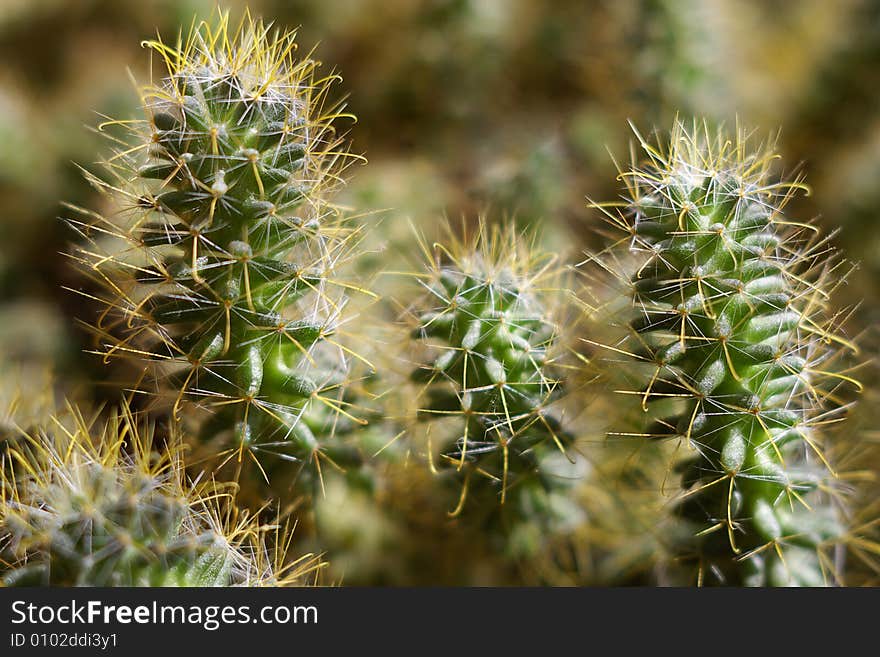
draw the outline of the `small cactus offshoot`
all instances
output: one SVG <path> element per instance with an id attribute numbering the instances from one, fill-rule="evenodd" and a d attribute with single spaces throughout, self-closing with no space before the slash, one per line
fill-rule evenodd
<path id="1" fill-rule="evenodd" d="M 624 201 L 596 205 L 623 236 L 602 255 L 589 259 L 616 275 L 632 302 L 621 323 L 628 335 L 607 347 L 612 354 L 631 356 L 627 368 L 637 382 L 630 392 L 655 419 L 644 435 L 679 439 L 690 452 L 681 467 L 684 491 L 676 509 L 691 530 L 673 552 L 677 565 L 693 565 L 694 581 L 703 584 L 758 585 L 823 585 L 837 581 L 826 548 L 840 539 L 844 530 L 834 494 L 834 472 L 825 455 L 823 436 L 846 410 L 845 389 L 860 386 L 845 370 L 844 355 L 856 348 L 838 332 L 846 313 L 834 310 L 830 297 L 843 277 L 839 261 L 830 258 L 831 247 L 815 226 L 788 218 L 782 212 L 792 195 L 805 187 L 800 180 L 778 182 L 772 174 L 773 145 L 756 145 L 741 129 L 731 136 L 696 122 L 689 128 L 677 121 L 670 135 L 655 145 L 639 137 L 645 158 L 620 174 L 627 184 Z"/>
<path id="2" fill-rule="evenodd" d="M 284 574 L 283 564 L 270 556 L 263 543 L 263 535 L 255 521 L 220 508 L 217 493 L 203 494 L 185 481 L 179 455 L 170 449 L 159 455 L 149 427 L 139 426 L 128 410 L 112 415 L 100 430 L 93 428 L 94 423 L 73 410 L 67 418 L 55 419 L 54 425 L 19 441 L 6 452 L 0 504 L 0 552 L 3 584 L 11 586 L 216 586 L 277 584 L 294 581 L 318 565 L 309 556 Z"/>
<path id="3" fill-rule="evenodd" d="M 563 460 L 574 439 L 564 428 L 557 402 L 561 396 L 560 365 L 556 362 L 560 297 L 558 257 L 540 253 L 512 228 L 504 230 L 481 222 L 475 236 L 462 240 L 450 235 L 445 244 L 422 245 L 430 269 L 420 280 L 426 292 L 412 307 L 415 318 L 414 336 L 420 343 L 419 363 L 411 378 L 423 386 L 417 400 L 419 420 L 432 422 L 424 429 L 430 445 L 439 446 L 439 462 L 434 465 L 460 486 L 458 502 L 450 514 L 457 517 L 470 502 L 484 510 L 506 505 L 511 516 L 550 517 L 556 508 L 553 495 L 566 488 L 567 480 L 547 464 L 558 456 Z"/>
<path id="4" fill-rule="evenodd" d="M 345 413 L 341 390 L 350 351 L 334 340 L 348 285 L 332 277 L 355 232 L 347 230 L 326 195 L 349 158 L 333 125 L 344 113 L 326 99 L 335 76 L 321 77 L 313 58 L 294 59 L 295 35 L 246 16 L 236 28 L 222 11 L 214 21 L 200 23 L 174 46 L 158 40 L 145 43 L 166 66 L 161 78 L 142 89 L 143 121 L 108 121 L 100 128 L 113 134 L 119 146 L 106 164 L 106 177 L 89 177 L 122 210 L 107 218 L 90 212 L 87 219 L 72 222 L 88 239 L 75 256 L 105 292 L 98 299 L 107 309 L 96 325 L 106 357 L 135 360 L 149 375 L 135 386 L 143 393 L 164 392 L 177 416 L 185 403 L 211 413 L 200 428 L 198 440 L 210 443 L 218 463 L 257 462 L 260 453 L 277 454 L 318 473 L 336 418 Z"/>

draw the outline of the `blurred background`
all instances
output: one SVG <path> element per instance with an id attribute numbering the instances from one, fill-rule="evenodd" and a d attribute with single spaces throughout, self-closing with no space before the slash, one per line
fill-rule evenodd
<path id="1" fill-rule="evenodd" d="M 868 357 L 874 353 L 872 329 L 880 317 L 880 92 L 880 0 L 407 0 L 249 0 L 249 9 L 282 27 L 299 27 L 299 46 L 344 76 L 337 88 L 359 120 L 351 126 L 352 151 L 366 155 L 369 164 L 354 166 L 341 203 L 378 218 L 371 240 L 412 249 L 408 220 L 430 235 L 440 218 L 485 215 L 539 227 L 549 248 L 567 247 L 574 254 L 600 244 L 598 217 L 585 198 L 608 199 L 619 193 L 614 160 L 628 160 L 631 121 L 644 133 L 668 128 L 675 114 L 752 127 L 760 134 L 778 134 L 784 173 L 803 170 L 814 192 L 792 206 L 792 216 L 817 220 L 827 231 L 841 230 L 835 242 L 857 266 L 837 303 L 855 308 L 851 333 L 865 332 Z M 138 115 L 133 79 L 149 78 L 149 55 L 138 43 L 160 32 L 167 39 L 214 8 L 214 0 L 0 0 L 0 429 L 5 409 L 14 403 L 18 419 L 49 401 L 34 392 L 51 389 L 47 366 L 68 389 L 83 387 L 83 396 L 101 400 L 101 360 L 88 354 L 91 337 L 71 319 L 88 317 L 84 299 L 64 289 L 81 284 L 62 252 L 75 235 L 64 226 L 62 201 L 86 207 L 100 206 L 77 167 L 90 167 L 108 149 L 91 128 L 105 115 L 121 118 Z M 228 0 L 221 5 L 239 11 L 246 3 Z M 862 378 L 876 379 L 868 366 Z"/>

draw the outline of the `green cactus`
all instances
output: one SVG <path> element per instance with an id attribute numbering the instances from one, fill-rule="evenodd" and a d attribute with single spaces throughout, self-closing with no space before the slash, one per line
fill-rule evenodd
<path id="1" fill-rule="evenodd" d="M 326 100 L 334 76 L 319 77 L 319 63 L 310 58 L 294 60 L 294 33 L 277 31 L 246 14 L 236 29 L 222 11 L 215 21 L 201 23 L 174 48 L 158 40 L 145 43 L 166 65 L 165 77 L 141 90 L 145 121 L 106 123 L 102 130 L 122 129 L 117 150 L 107 163 L 108 179 L 90 178 L 124 210 L 105 218 L 94 213 L 73 223 L 89 239 L 76 256 L 105 291 L 98 300 L 107 308 L 96 325 L 107 358 L 121 357 L 141 363 L 149 374 L 141 392 L 161 391 L 172 398 L 175 415 L 185 403 L 211 414 L 200 424 L 199 437 L 220 464 L 235 464 L 237 475 L 244 461 L 259 462 L 260 454 L 273 453 L 302 465 L 303 480 L 316 481 L 322 457 L 337 465 L 349 458 L 349 451 L 332 440 L 336 419 L 346 414 L 342 390 L 350 351 L 333 339 L 349 286 L 333 278 L 334 269 L 346 255 L 354 232 L 347 229 L 326 195 L 348 158 L 332 125 L 345 114 Z"/>
<path id="2" fill-rule="evenodd" d="M 202 495 L 184 480 L 179 455 L 172 449 L 158 457 L 150 427 L 139 426 L 128 411 L 112 415 L 100 432 L 92 429 L 93 422 L 74 411 L 72 427 L 55 418 L 55 425 L 24 439 L 8 450 L 0 507 L 0 556 L 3 562 L 2 583 L 11 586 L 216 586 L 276 584 L 285 579 L 272 569 L 257 527 L 245 518 L 228 524 L 225 520 L 234 518 L 209 501 L 217 495 Z"/>
<path id="3" fill-rule="evenodd" d="M 681 467 L 684 492 L 675 509 L 690 529 L 673 554 L 679 565 L 695 564 L 698 583 L 744 585 L 818 585 L 834 583 L 837 578 L 824 550 L 843 536 L 843 520 L 834 500 L 834 474 L 823 453 L 823 432 L 846 408 L 840 386 L 858 386 L 839 362 L 852 345 L 835 331 L 843 314 L 828 310 L 831 292 L 842 276 L 828 257 L 829 246 L 814 226 L 786 219 L 782 208 L 803 183 L 774 181 L 771 166 L 774 156 L 771 145 L 754 146 L 741 130 L 731 137 L 697 122 L 689 129 L 677 121 L 668 139 L 655 146 L 638 137 L 647 160 L 621 173 L 627 184 L 626 201 L 599 205 L 611 224 L 626 234 L 601 257 L 592 258 L 629 288 L 628 336 L 608 346 L 615 354 L 628 353 L 636 361 L 627 367 L 637 380 L 634 391 L 655 420 L 645 435 L 678 438 L 691 450 Z"/>
<path id="4" fill-rule="evenodd" d="M 557 257 L 549 254 L 537 254 L 534 246 L 519 238 L 515 229 L 501 230 L 481 224 L 474 239 L 459 240 L 450 236 L 446 245 L 436 244 L 429 258 L 430 270 L 422 283 L 427 291 L 414 308 L 416 319 L 413 334 L 423 349 L 411 378 L 423 385 L 417 401 L 419 420 L 434 420 L 425 431 L 431 444 L 439 446 L 439 461 L 435 466 L 460 487 L 458 503 L 450 515 L 460 515 L 471 498 L 475 508 L 494 512 L 502 504 L 509 522 L 508 549 L 529 552 L 536 537 L 527 534 L 528 518 L 542 526 L 569 513 L 564 494 L 570 482 L 557 461 L 569 466 L 565 457 L 574 437 L 565 429 L 557 402 L 561 398 L 560 365 L 557 361 L 559 305 Z M 438 420 L 457 419 L 446 431 Z M 426 255 L 432 251 L 423 245 Z"/>

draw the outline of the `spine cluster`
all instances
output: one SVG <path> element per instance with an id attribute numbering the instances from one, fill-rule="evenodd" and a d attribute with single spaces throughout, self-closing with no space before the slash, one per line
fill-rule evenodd
<path id="1" fill-rule="evenodd" d="M 852 346 L 833 330 L 841 315 L 829 311 L 830 294 L 840 277 L 829 257 L 829 246 L 812 225 L 787 219 L 782 211 L 801 182 L 775 182 L 770 166 L 775 154 L 767 147 L 754 148 L 742 132 L 730 137 L 695 123 L 691 131 L 677 123 L 668 140 L 655 147 L 641 140 L 646 159 L 621 174 L 628 184 L 625 202 L 601 205 L 611 223 L 626 233 L 603 262 L 606 269 L 617 272 L 633 299 L 626 339 L 608 347 L 635 359 L 631 369 L 643 383 L 633 391 L 645 410 L 656 409 L 647 436 L 680 438 L 688 447 L 690 456 L 681 466 L 684 491 L 676 512 L 690 526 L 689 538 L 675 548 L 677 562 L 695 564 L 698 582 L 744 585 L 833 584 L 832 566 L 822 550 L 842 535 L 841 521 L 832 496 L 834 474 L 824 455 L 822 432 L 843 410 L 841 386 L 858 384 L 841 369 L 840 357 Z"/>

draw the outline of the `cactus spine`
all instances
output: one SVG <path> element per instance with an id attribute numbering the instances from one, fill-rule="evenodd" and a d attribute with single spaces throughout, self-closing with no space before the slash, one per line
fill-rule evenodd
<path id="1" fill-rule="evenodd" d="M 502 230 L 481 223 L 475 238 L 460 240 L 450 236 L 446 245 L 435 244 L 433 251 L 422 245 L 431 266 L 422 283 L 427 291 L 415 307 L 416 323 L 413 333 L 423 349 L 412 378 L 423 385 L 418 408 L 421 420 L 458 419 L 448 431 L 427 429 L 430 436 L 440 444 L 438 468 L 460 485 L 460 495 L 452 516 L 462 513 L 470 497 L 477 496 L 474 506 L 491 511 L 504 503 L 514 524 L 522 516 L 543 522 L 557 510 L 554 495 L 567 488 L 565 479 L 555 474 L 547 462 L 564 455 L 573 438 L 564 430 L 556 404 L 562 392 L 556 357 L 558 290 L 551 289 L 559 274 L 556 256 L 540 254 L 511 228 Z"/>
<path id="2" fill-rule="evenodd" d="M 628 184 L 625 202 L 600 204 L 610 223 L 627 234 L 601 258 L 605 269 L 616 272 L 629 289 L 633 303 L 628 319 L 629 335 L 611 350 L 628 353 L 637 361 L 629 369 L 643 381 L 635 391 L 645 410 L 657 409 L 647 435 L 679 437 L 690 447 L 690 457 L 682 466 L 684 492 L 676 511 L 692 530 L 676 549 L 678 563 L 696 563 L 697 582 L 742 585 L 822 585 L 836 581 L 822 549 L 842 536 L 841 519 L 832 498 L 833 473 L 823 454 L 822 429 L 842 412 L 840 385 L 859 385 L 835 363 L 852 345 L 834 331 L 841 314 L 827 311 L 834 283 L 827 239 L 818 238 L 815 226 L 785 219 L 782 209 L 803 183 L 773 181 L 770 165 L 775 156 L 770 146 L 755 147 L 741 130 L 731 138 L 695 122 L 690 130 L 677 121 L 667 141 L 655 147 L 639 137 L 646 159 L 621 174 Z"/>
<path id="3" fill-rule="evenodd" d="M 0 509 L 0 555 L 7 564 L 2 580 L 6 585 L 81 586 L 221 586 L 277 583 L 284 578 L 273 570 L 257 526 L 246 518 L 226 514 L 207 496 L 185 482 L 179 456 L 173 448 L 157 456 L 150 427 L 139 427 L 128 411 L 112 415 L 100 431 L 93 430 L 93 423 L 74 411 L 72 427 L 64 426 L 67 418 L 54 420 L 56 425 L 21 440 L 8 451 L 3 476 Z M 295 579 L 308 570 L 302 562 Z"/>
<path id="4" fill-rule="evenodd" d="M 333 76 L 319 77 L 314 59 L 294 60 L 294 33 L 278 31 L 247 15 L 236 29 L 227 14 L 221 12 L 214 22 L 200 24 L 175 47 L 157 40 L 145 43 L 166 64 L 163 78 L 141 90 L 145 121 L 106 123 L 101 129 L 122 128 L 121 145 L 107 164 L 111 180 L 91 179 L 125 210 L 107 218 L 91 214 L 88 220 L 74 222 L 90 239 L 77 256 L 107 292 L 100 300 L 108 307 L 97 326 L 108 357 L 126 357 L 146 365 L 155 381 L 150 386 L 173 397 L 175 415 L 186 402 L 212 413 L 199 430 L 201 442 L 210 441 L 223 462 L 256 461 L 260 453 L 276 453 L 307 466 L 303 472 L 320 472 L 319 458 L 326 453 L 335 417 L 343 411 L 338 392 L 345 375 L 345 353 L 332 337 L 345 296 L 331 279 L 334 266 L 346 251 L 349 234 L 325 196 L 346 158 L 331 124 L 342 115 L 339 106 L 327 107 L 326 99 Z"/>

